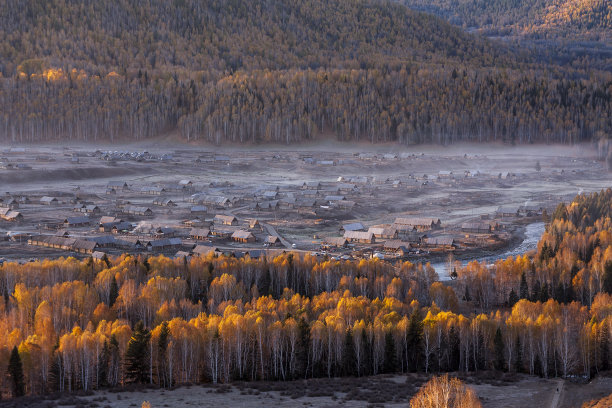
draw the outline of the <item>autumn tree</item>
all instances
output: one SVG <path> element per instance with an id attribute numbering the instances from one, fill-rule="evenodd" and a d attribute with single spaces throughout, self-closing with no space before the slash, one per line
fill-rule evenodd
<path id="1" fill-rule="evenodd" d="M 410 401 L 410 408 L 477 408 L 482 406 L 476 394 L 472 388 L 467 386 L 456 377 L 449 378 L 448 374 L 440 377 L 435 376 L 424 385 Z"/>

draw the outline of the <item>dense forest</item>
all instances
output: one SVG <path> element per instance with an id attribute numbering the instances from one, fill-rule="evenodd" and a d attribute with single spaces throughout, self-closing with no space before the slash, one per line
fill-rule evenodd
<path id="1" fill-rule="evenodd" d="M 206 1 L 186 0 L 16 1 L 0 0 L 0 140 L 9 142 L 139 140 L 173 132 L 186 140 L 200 140 L 216 143 L 276 142 L 293 143 L 323 136 L 348 141 L 398 141 L 404 143 L 450 143 L 464 140 L 520 143 L 549 142 L 572 143 L 605 137 L 612 129 L 612 73 L 581 66 L 572 68 L 543 63 L 531 53 L 467 33 L 435 16 L 410 10 L 399 4 L 385 1 L 311 0 Z"/>
<path id="2" fill-rule="evenodd" d="M 500 260 L 492 266 L 476 263 L 456 267 L 456 280 L 449 285 L 438 281 L 437 273 L 428 265 L 405 263 L 392 264 L 381 260 L 337 261 L 292 253 L 260 259 L 215 256 L 171 259 L 161 256 L 123 256 L 103 260 L 64 258 L 24 264 L 7 263 L 0 268 L 0 367 L 0 388 L 5 396 L 121 386 L 132 383 L 153 384 L 162 387 L 188 383 L 265 379 L 283 380 L 331 376 L 357 376 L 414 371 L 435 372 L 487 370 L 522 372 L 546 377 L 580 375 L 588 377 L 609 369 L 612 331 L 612 189 L 576 198 L 571 204 L 558 206 L 535 255 Z"/>
<path id="3" fill-rule="evenodd" d="M 572 37 L 584 40 L 610 41 L 611 37 L 612 23 L 612 4 L 605 0 L 400 0 L 400 2 L 421 10 L 426 10 L 446 17 L 455 24 L 470 28 L 479 28 L 489 35 L 513 35 L 526 36 L 532 38 L 547 38 Z"/>

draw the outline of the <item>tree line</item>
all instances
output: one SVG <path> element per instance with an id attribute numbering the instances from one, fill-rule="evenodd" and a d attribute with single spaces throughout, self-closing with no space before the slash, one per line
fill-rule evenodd
<path id="1" fill-rule="evenodd" d="M 414 371 L 437 372 L 496 369 L 544 376 L 593 375 L 609 368 L 612 327 L 612 232 L 609 190 L 577 197 L 571 204 L 557 207 L 534 257 L 521 256 L 499 261 L 494 266 L 472 263 L 456 269 L 456 282 L 442 284 L 431 266 L 407 262 L 395 264 L 379 260 L 340 261 L 290 253 L 267 259 L 208 255 L 189 259 L 124 255 L 103 260 L 64 258 L 23 264 L 5 263 L 0 269 L 0 373 L 0 388 L 6 396 L 119 386 L 131 383 L 150 383 L 165 387 L 186 383 L 265 379 L 276 380 L 330 376 L 355 376 Z"/>
<path id="2" fill-rule="evenodd" d="M 125 77 L 115 73 L 89 76 L 83 71 L 46 70 L 41 74 L 5 78 L 0 93 L 0 137 L 6 141 L 24 143 L 66 140 L 98 141 L 131 138 L 140 140 L 175 130 L 187 141 L 201 140 L 211 143 L 294 143 L 331 135 L 342 141 L 354 141 L 449 144 L 460 141 L 522 143 L 574 143 L 601 138 L 612 131 L 612 121 L 607 113 L 612 109 L 612 77 L 606 75 L 572 79 L 559 75 L 550 75 L 539 69 L 525 71 L 507 70 L 499 71 L 475 70 L 465 66 L 428 67 L 409 64 L 396 69 L 335 69 L 240 72 L 210 81 L 194 79 L 185 80 L 172 76 L 153 77 L 143 70 Z"/>

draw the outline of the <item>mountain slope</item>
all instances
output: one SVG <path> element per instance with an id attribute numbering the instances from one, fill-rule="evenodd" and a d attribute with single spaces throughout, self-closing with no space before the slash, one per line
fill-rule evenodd
<path id="1" fill-rule="evenodd" d="M 431 12 L 445 17 L 455 24 L 470 28 L 476 28 L 489 35 L 510 35 L 552 39 L 565 38 L 603 41 L 610 40 L 612 35 L 612 3 L 607 0 L 399 0 L 404 4 L 416 9 Z"/>
<path id="2" fill-rule="evenodd" d="M 373 1 L 319 0 L 210 0 L 205 2 L 194 0 L 84 0 L 19 0 L 15 1 L 1 0 L 0 6 L 0 70 L 5 76 L 13 74 L 16 67 L 25 60 L 43 58 L 51 65 L 62 66 L 66 64 L 92 72 L 97 69 L 116 70 L 136 69 L 187 70 L 211 70 L 311 68 L 347 66 L 359 68 L 417 60 L 436 61 L 483 61 L 498 57 L 504 53 L 487 41 L 467 34 L 434 16 L 415 12 L 394 3 Z"/>
<path id="3" fill-rule="evenodd" d="M 550 64 L 535 63 L 531 54 L 513 50 L 507 45 L 464 32 L 438 17 L 414 11 L 394 2 L 369 0 L 125 0 L 0 0 L 0 83 L 0 140 L 11 142 L 140 139 L 173 132 L 188 140 L 222 143 L 297 142 L 323 136 L 341 140 L 396 141 L 407 143 L 450 143 L 458 141 L 556 142 L 571 143 L 600 137 L 611 131 L 612 78 L 610 73 L 570 69 Z"/>

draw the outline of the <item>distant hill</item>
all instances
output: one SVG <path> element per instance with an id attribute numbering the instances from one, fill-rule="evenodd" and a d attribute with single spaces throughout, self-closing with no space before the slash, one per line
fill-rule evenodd
<path id="1" fill-rule="evenodd" d="M 607 0 L 399 0 L 410 7 L 443 16 L 455 24 L 470 28 L 478 29 L 488 35 L 510 35 L 553 39 L 573 37 L 571 39 L 604 41 L 612 39 L 612 3 Z"/>
<path id="2" fill-rule="evenodd" d="M 215 143 L 298 142 L 322 136 L 341 140 L 396 141 L 404 143 L 450 143 L 458 141 L 505 141 L 515 143 L 552 142 L 570 143 L 603 137 L 612 129 L 608 114 L 612 103 L 611 73 L 563 67 L 538 61 L 533 52 L 474 35 L 434 15 L 417 12 L 395 2 L 374 0 L 9 0 L 0 0 L 0 91 L 0 141 L 17 142 L 142 139 L 172 132 L 187 140 L 203 140 Z"/>

